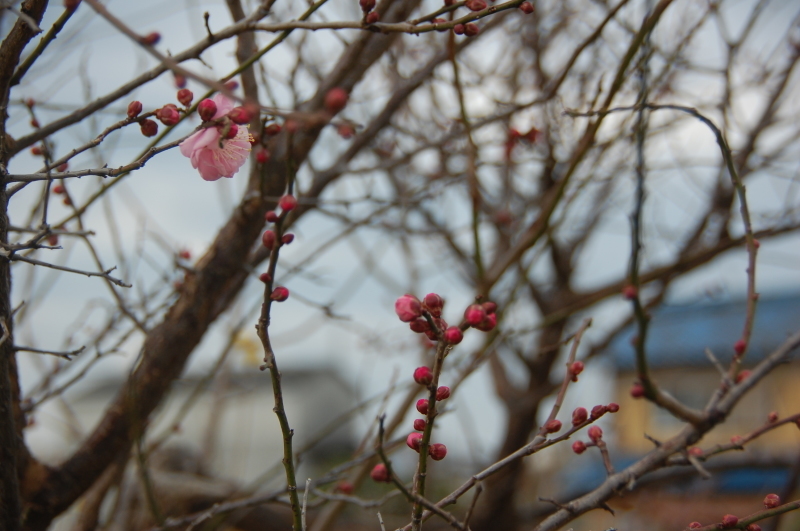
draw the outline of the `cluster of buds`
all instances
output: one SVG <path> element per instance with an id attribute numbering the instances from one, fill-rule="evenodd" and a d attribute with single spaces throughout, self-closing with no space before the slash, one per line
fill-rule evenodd
<path id="1" fill-rule="evenodd" d="M 409 434 L 406 441 L 407 445 L 412 449 L 419 452 L 421 446 L 423 434 L 419 432 L 424 432 L 427 426 L 427 421 L 424 419 L 415 419 L 413 423 L 413 427 L 415 431 Z M 434 374 L 428 367 L 422 366 L 414 370 L 413 377 L 417 384 L 428 387 L 434 382 Z M 428 453 L 431 458 L 438 461 L 444 459 L 448 450 L 444 444 L 430 444 L 428 447 Z M 445 386 L 438 386 L 435 395 L 437 401 L 443 401 L 450 397 L 451 391 L 449 387 Z M 416 408 L 419 413 L 423 415 L 428 415 L 430 408 L 429 400 L 424 398 L 418 400 L 416 404 Z"/>
<path id="2" fill-rule="evenodd" d="M 376 0 L 359 0 L 359 4 L 364 14 L 364 23 L 369 24 L 373 24 L 379 21 L 380 17 L 378 13 L 374 9 L 376 6 Z"/>
<path id="3" fill-rule="evenodd" d="M 490 331 L 496 327 L 497 321 L 497 317 L 496 313 L 497 305 L 493 302 L 485 302 L 481 304 L 476 303 L 468 306 L 464 313 L 464 318 L 467 324 L 472 327 L 485 332 Z"/>
<path id="4" fill-rule="evenodd" d="M 607 413 L 615 413 L 619 411 L 619 405 L 613 402 L 606 405 L 595 405 L 589 413 L 585 408 L 581 407 L 576 408 L 572 414 L 572 425 L 574 428 L 584 424 L 588 419 L 593 421 L 598 419 Z M 575 441 L 572 445 L 572 450 L 577 454 L 581 454 L 589 447 L 594 446 L 598 446 L 602 444 L 603 430 L 598 426 L 594 425 L 589 428 L 587 433 L 591 442 Z"/>
<path id="5" fill-rule="evenodd" d="M 277 247 L 290 244 L 294 241 L 294 234 L 290 233 L 285 233 L 280 236 L 280 241 L 278 244 L 278 234 L 275 230 L 267 229 L 262 235 L 262 245 L 267 249 L 271 251 Z M 287 194 L 280 199 L 278 204 L 284 213 L 291 211 L 297 206 L 297 199 L 292 195 Z M 289 295 L 289 290 L 284 287 L 276 287 L 271 294 L 270 299 L 276 302 L 282 302 L 288 299 Z M 274 211 L 268 211 L 265 216 L 266 220 L 271 223 L 275 223 L 280 220 L 280 216 Z M 259 279 L 266 284 L 272 283 L 272 276 L 267 272 L 260 274 Z"/>
<path id="6" fill-rule="evenodd" d="M 464 24 L 456 24 L 453 28 L 453 32 L 458 35 L 466 35 L 467 37 L 471 37 L 477 35 L 481 29 L 477 25 L 471 22 Z"/>
<path id="7" fill-rule="evenodd" d="M 440 336 L 449 344 L 459 344 L 464 337 L 459 327 L 449 327 L 446 321 L 441 318 L 444 302 L 442 297 L 434 293 L 428 293 L 421 302 L 416 296 L 408 294 L 402 296 L 395 301 L 395 311 L 401 321 L 409 323 L 410 329 L 416 333 L 424 333 L 431 341 L 437 341 Z"/>

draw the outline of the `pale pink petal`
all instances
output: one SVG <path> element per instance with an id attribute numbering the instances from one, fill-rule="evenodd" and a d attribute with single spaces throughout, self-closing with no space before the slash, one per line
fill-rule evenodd
<path id="1" fill-rule="evenodd" d="M 212 98 L 217 106 L 217 111 L 213 117 L 213 119 L 221 118 L 229 113 L 234 107 L 234 102 L 226 96 L 220 93 L 218 93 Z"/>
<path id="2" fill-rule="evenodd" d="M 197 168 L 199 171 L 202 178 L 207 181 L 214 181 L 218 179 L 222 176 L 217 165 L 214 161 L 214 153 L 209 150 L 204 150 L 199 157 Z"/>
<path id="3" fill-rule="evenodd" d="M 200 149 L 205 147 L 212 143 L 217 141 L 220 135 L 218 130 L 214 127 L 211 127 L 200 131 L 192 135 L 180 144 L 180 150 L 183 155 L 187 157 L 191 157 L 193 153 Z"/>

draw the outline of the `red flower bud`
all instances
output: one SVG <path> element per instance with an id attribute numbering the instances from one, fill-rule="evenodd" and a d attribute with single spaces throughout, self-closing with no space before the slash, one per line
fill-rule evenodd
<path id="1" fill-rule="evenodd" d="M 32 118 L 30 121 L 30 125 L 35 128 L 39 128 L 40 127 L 40 123 L 39 122 L 36 118 Z"/>
<path id="2" fill-rule="evenodd" d="M 419 452 L 420 446 L 422 439 L 423 435 L 418 432 L 411 432 L 407 437 L 407 446 L 415 451 Z"/>
<path id="3" fill-rule="evenodd" d="M 269 222 L 274 223 L 278 221 L 279 217 L 275 211 L 267 211 L 265 215 L 265 220 Z"/>
<path id="4" fill-rule="evenodd" d="M 415 419 L 413 425 L 414 429 L 418 431 L 424 431 L 424 430 L 426 426 L 426 421 L 423 419 Z"/>
<path id="5" fill-rule="evenodd" d="M 161 35 L 157 32 L 152 32 L 145 36 L 140 39 L 143 44 L 151 46 L 155 45 L 161 40 Z"/>
<path id="6" fill-rule="evenodd" d="M 407 294 L 397 299 L 395 303 L 395 311 L 402 322 L 410 322 L 421 316 L 421 305 L 419 300 L 412 295 Z"/>
<path id="7" fill-rule="evenodd" d="M 370 11 L 374 8 L 376 4 L 376 0 L 359 0 L 359 4 L 362 10 L 362 11 L 366 13 Z"/>
<path id="8" fill-rule="evenodd" d="M 229 123 L 228 126 L 227 132 L 224 136 L 224 139 L 232 139 L 236 137 L 238 133 L 238 125 L 237 125 L 233 123 Z M 220 130 L 225 130 L 224 126 L 219 126 Z"/>
<path id="9" fill-rule="evenodd" d="M 476 12 L 487 8 L 487 3 L 483 0 L 466 0 L 465 6 L 472 11 Z"/>
<path id="10" fill-rule="evenodd" d="M 743 370 L 736 375 L 735 381 L 737 384 L 740 383 L 751 375 L 751 371 L 749 370 Z"/>
<path id="11" fill-rule="evenodd" d="M 460 35 L 464 34 L 465 30 L 464 25 L 462 24 L 456 24 L 453 28 L 453 32 L 458 35 Z"/>
<path id="12" fill-rule="evenodd" d="M 584 363 L 580 361 L 574 361 L 570 366 L 570 372 L 573 376 L 577 376 L 584 371 Z"/>
<path id="13" fill-rule="evenodd" d="M 632 285 L 625 285 L 622 290 L 623 297 L 628 300 L 632 300 L 636 298 L 638 294 L 638 291 L 636 287 Z"/>
<path id="14" fill-rule="evenodd" d="M 427 399 L 419 399 L 416 404 L 416 408 L 418 412 L 426 416 L 428 412 L 429 402 Z"/>
<path id="15" fill-rule="evenodd" d="M 129 103 L 127 110 L 127 116 L 132 119 L 136 117 L 142 112 L 143 106 L 140 101 L 133 101 Z"/>
<path id="16" fill-rule="evenodd" d="M 36 156 L 40 156 L 43 154 L 43 150 L 38 146 L 33 146 L 30 151 L 32 155 Z"/>
<path id="17" fill-rule="evenodd" d="M 617 403 L 612 402 L 607 405 L 606 408 L 609 413 L 615 413 L 619 411 L 620 407 Z"/>
<path id="18" fill-rule="evenodd" d="M 297 199 L 292 195 L 287 194 L 281 197 L 279 201 L 279 206 L 284 212 L 288 212 L 294 209 L 297 205 Z"/>
<path id="19" fill-rule="evenodd" d="M 746 530 L 747 531 L 762 531 L 762 528 L 757 524 L 754 523 L 750 524 L 745 528 Z"/>
<path id="20" fill-rule="evenodd" d="M 431 370 L 427 367 L 423 366 L 414 370 L 413 377 L 416 383 L 426 386 L 430 384 L 433 380 L 433 374 Z"/>
<path id="21" fill-rule="evenodd" d="M 365 23 L 368 24 L 373 24 L 377 23 L 380 19 L 380 15 L 377 11 L 373 11 L 369 13 L 368 13 L 365 18 Z"/>
<path id="22" fill-rule="evenodd" d="M 464 34 L 469 37 L 475 36 L 479 33 L 480 29 L 476 24 L 469 22 L 471 23 L 466 23 L 464 26 Z"/>
<path id="23" fill-rule="evenodd" d="M 374 467 L 370 473 L 371 479 L 376 482 L 391 482 L 388 471 L 383 463 L 379 463 Z"/>
<path id="24" fill-rule="evenodd" d="M 743 437 L 742 437 L 738 435 L 735 435 L 730 438 L 731 445 L 732 444 L 736 446 L 741 446 L 743 442 Z"/>
<path id="25" fill-rule="evenodd" d="M 213 118 L 217 111 L 217 106 L 215 102 L 211 99 L 203 99 L 198 105 L 197 110 L 200 117 L 204 122 L 210 121 Z"/>
<path id="26" fill-rule="evenodd" d="M 474 327 L 477 329 L 486 332 L 490 331 L 496 327 L 497 319 L 497 314 L 491 314 L 486 316 L 486 318 L 479 324 Z"/>
<path id="27" fill-rule="evenodd" d="M 272 278 L 270 274 L 268 272 L 264 272 L 259 276 L 259 280 L 266 284 L 270 282 L 271 282 Z"/>
<path id="28" fill-rule="evenodd" d="M 172 126 L 178 123 L 180 119 L 180 114 L 177 108 L 174 104 L 168 104 L 156 111 L 156 116 L 163 124 L 168 126 Z"/>
<path id="29" fill-rule="evenodd" d="M 582 441 L 575 441 L 572 445 L 572 449 L 574 453 L 578 454 L 582 454 L 587 449 L 586 444 Z"/>
<path id="30" fill-rule="evenodd" d="M 267 163 L 270 159 L 270 153 L 267 149 L 263 147 L 256 148 L 256 159 L 258 163 L 263 164 Z"/>
<path id="31" fill-rule="evenodd" d="M 65 162 L 61 164 L 56 168 L 58 172 L 66 172 L 69 166 L 67 162 Z"/>
<path id="32" fill-rule="evenodd" d="M 734 350 L 737 355 L 742 355 L 745 351 L 747 347 L 747 343 L 742 339 L 738 339 L 734 344 Z"/>
<path id="33" fill-rule="evenodd" d="M 186 260 L 192 259 L 191 258 L 191 252 L 185 249 L 181 250 L 180 250 L 178 254 L 179 258 Z"/>
<path id="34" fill-rule="evenodd" d="M 266 230 L 262 235 L 262 244 L 268 249 L 272 249 L 276 240 L 276 234 L 270 230 Z"/>
<path id="35" fill-rule="evenodd" d="M 61 194 L 65 193 L 65 189 L 63 185 L 56 185 L 52 188 L 52 192 L 55 194 Z"/>
<path id="36" fill-rule="evenodd" d="M 776 494 L 773 493 L 766 496 L 763 501 L 765 508 L 769 509 L 773 508 L 778 507 L 781 503 L 780 497 Z"/>
<path id="37" fill-rule="evenodd" d="M 592 408 L 590 417 L 593 421 L 603 416 L 606 412 L 607 411 L 606 406 L 602 405 L 597 405 Z"/>
<path id="38" fill-rule="evenodd" d="M 443 335 L 445 340 L 449 343 L 454 345 L 460 343 L 463 339 L 463 334 L 458 327 L 450 327 L 445 330 Z"/>
<path id="39" fill-rule="evenodd" d="M 252 116 L 251 112 L 247 108 L 240 106 L 232 109 L 228 114 L 228 116 L 234 123 L 242 125 L 250 123 Z"/>
<path id="40" fill-rule="evenodd" d="M 283 235 L 281 240 L 282 244 L 287 245 L 293 242 L 294 238 L 294 234 L 290 233 L 288 233 Z"/>
<path id="41" fill-rule="evenodd" d="M 50 246 L 55 246 L 57 245 L 59 240 L 58 235 L 54 234 L 51 234 L 47 236 L 47 241 Z"/>
<path id="42" fill-rule="evenodd" d="M 641 398 L 645 396 L 645 390 L 643 384 L 636 382 L 638 383 L 634 383 L 631 389 L 630 394 L 633 398 Z"/>
<path id="43" fill-rule="evenodd" d="M 156 122 L 149 119 L 145 119 L 140 122 L 140 128 L 143 135 L 147 137 L 152 137 L 158 134 L 158 126 Z"/>
<path id="44" fill-rule="evenodd" d="M 438 294 L 432 293 L 428 293 L 424 298 L 422 302 L 423 308 L 427 310 L 435 317 L 441 317 L 441 313 L 444 305 L 444 301 Z"/>
<path id="45" fill-rule="evenodd" d="M 573 411 L 572 416 L 572 425 L 577 426 L 585 422 L 588 418 L 588 413 L 586 409 L 582 407 L 578 407 Z"/>
<path id="46" fill-rule="evenodd" d="M 534 9 L 533 5 L 529 2 L 526 1 L 521 4 L 520 3 L 519 9 L 525 14 L 529 14 L 533 13 Z"/>
<path id="47" fill-rule="evenodd" d="M 451 391 L 449 387 L 445 386 L 441 386 L 437 388 L 436 397 L 437 401 L 441 401 L 446 399 L 450 397 L 451 395 Z"/>
<path id="48" fill-rule="evenodd" d="M 702 449 L 698 447 L 690 447 L 688 450 L 688 454 L 692 456 L 698 457 L 703 455 L 704 453 Z"/>
<path id="49" fill-rule="evenodd" d="M 409 323 L 409 326 L 412 331 L 416 333 L 422 333 L 426 332 L 430 330 L 430 325 L 426 319 L 422 318 L 417 318 Z"/>
<path id="50" fill-rule="evenodd" d="M 270 296 L 271 300 L 278 302 L 282 302 L 288 299 L 289 295 L 289 290 L 284 287 L 276 287 Z"/>
<path id="51" fill-rule="evenodd" d="M 488 301 L 481 304 L 487 315 L 493 314 L 496 312 L 497 308 L 497 304 L 493 302 L 489 301 Z"/>
<path id="52" fill-rule="evenodd" d="M 593 426 L 589 427 L 588 433 L 589 437 L 592 441 L 596 443 L 602 439 L 603 434 L 602 429 L 598 426 Z"/>
<path id="53" fill-rule="evenodd" d="M 562 426 L 562 422 L 556 419 L 552 419 L 545 423 L 544 428 L 547 433 L 555 433 L 561 430 Z"/>
<path id="54" fill-rule="evenodd" d="M 347 481 L 341 481 L 336 485 L 335 490 L 340 492 L 346 495 L 350 495 L 354 492 L 354 488 L 353 484 Z"/>
<path id="55" fill-rule="evenodd" d="M 777 411 L 773 411 L 769 413 L 768 418 L 768 422 L 770 423 L 776 423 L 779 417 Z"/>
<path id="56" fill-rule="evenodd" d="M 445 458 L 447 453 L 447 447 L 443 444 L 433 444 L 429 446 L 428 451 L 431 458 L 436 461 L 439 461 Z"/>
<path id="57" fill-rule="evenodd" d="M 280 133 L 281 131 L 281 125 L 277 123 L 271 123 L 264 128 L 264 134 L 268 136 L 274 136 Z"/>
<path id="58" fill-rule="evenodd" d="M 726 514 L 722 519 L 721 524 L 723 528 L 731 528 L 737 525 L 739 519 L 736 515 Z"/>
<path id="59" fill-rule="evenodd" d="M 191 103 L 193 99 L 193 93 L 189 89 L 183 88 L 177 92 L 177 99 L 183 106 L 188 107 Z"/>
<path id="60" fill-rule="evenodd" d="M 348 99 L 348 95 L 346 91 L 338 86 L 329 90 L 326 94 L 324 100 L 324 105 L 328 112 L 335 114 L 342 110 L 346 106 Z"/>
<path id="61" fill-rule="evenodd" d="M 474 327 L 480 324 L 487 317 L 485 309 L 481 305 L 477 304 L 472 304 L 465 309 L 464 317 L 468 324 Z"/>

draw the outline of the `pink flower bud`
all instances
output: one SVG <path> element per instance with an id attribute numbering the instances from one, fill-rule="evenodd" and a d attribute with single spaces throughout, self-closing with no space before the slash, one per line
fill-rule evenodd
<path id="1" fill-rule="evenodd" d="M 397 299 L 395 303 L 395 311 L 402 322 L 410 322 L 421 316 L 421 305 L 419 300 L 412 295 L 407 294 Z"/>
<path id="2" fill-rule="evenodd" d="M 699 457 L 703 455 L 704 453 L 702 449 L 698 447 L 690 447 L 688 450 L 688 454 L 692 456 Z"/>
<path id="3" fill-rule="evenodd" d="M 491 314 L 486 316 L 481 323 L 475 326 L 476 329 L 486 332 L 490 331 L 496 327 L 497 321 L 497 314 Z"/>
<path id="4" fill-rule="evenodd" d="M 472 304 L 465 309 L 464 317 L 468 324 L 474 327 L 480 324 L 487 317 L 486 313 L 484 309 L 481 305 L 477 304 Z"/>
<path id="5" fill-rule="evenodd" d="M 734 350 L 737 355 L 742 355 L 745 351 L 747 347 L 747 343 L 742 339 L 738 339 L 734 344 Z"/>
<path id="6" fill-rule="evenodd" d="M 722 518 L 721 525 L 724 528 L 731 528 L 737 525 L 739 520 L 737 516 L 729 514 L 727 514 Z"/>
<path id="7" fill-rule="evenodd" d="M 603 434 L 602 429 L 598 426 L 593 426 L 589 427 L 588 433 L 589 437 L 592 441 L 596 443 L 602 439 Z"/>
<path id="8" fill-rule="evenodd" d="M 425 386 L 429 385 L 433 380 L 433 373 L 428 367 L 422 366 L 414 370 L 413 377 L 417 384 Z"/>
<path id="9" fill-rule="evenodd" d="M 416 333 L 422 333 L 426 332 L 430 330 L 430 325 L 426 319 L 422 318 L 418 318 L 412 321 L 411 321 L 409 325 L 411 330 Z"/>
<path id="10" fill-rule="evenodd" d="M 388 471 L 383 463 L 379 463 L 374 467 L 370 473 L 371 479 L 376 482 L 391 482 Z"/>
<path id="11" fill-rule="evenodd" d="M 588 413 L 586 409 L 582 407 L 578 407 L 573 411 L 572 416 L 572 425 L 577 426 L 585 422 L 588 418 Z"/>
<path id="12" fill-rule="evenodd" d="M 279 217 L 275 211 L 267 211 L 265 215 L 265 220 L 269 222 L 274 223 L 278 221 Z"/>
<path id="13" fill-rule="evenodd" d="M 741 446 L 743 442 L 743 437 L 742 437 L 738 435 L 735 435 L 730 438 L 731 445 L 732 444 L 736 446 Z"/>
<path id="14" fill-rule="evenodd" d="M 294 209 L 297 205 L 297 199 L 292 195 L 287 194 L 281 197 L 279 201 L 279 206 L 284 212 L 288 212 Z"/>
<path id="15" fill-rule="evenodd" d="M 464 25 L 464 34 L 469 37 L 475 36 L 479 33 L 480 29 L 476 24 L 469 22 Z"/>
<path id="16" fill-rule="evenodd" d="M 775 411 L 773 411 L 769 413 L 768 418 L 768 422 L 770 423 L 776 423 L 779 417 L 778 413 Z"/>
<path id="17" fill-rule="evenodd" d="M 380 15 L 377 11 L 373 11 L 369 13 L 368 13 L 365 18 L 365 23 L 368 24 L 373 24 L 377 23 L 380 19 Z"/>
<path id="18" fill-rule="evenodd" d="M 43 151 L 41 147 L 37 146 L 33 146 L 30 151 L 32 155 L 37 156 L 41 156 L 43 153 Z"/>
<path id="19" fill-rule="evenodd" d="M 638 291 L 636 287 L 632 285 L 625 285 L 622 290 L 623 297 L 628 300 L 632 300 L 636 298 L 638 294 Z"/>
<path id="20" fill-rule="evenodd" d="M 737 384 L 740 383 L 751 375 L 751 371 L 749 370 L 743 370 L 736 375 L 735 381 Z"/>
<path id="21" fill-rule="evenodd" d="M 281 125 L 277 123 L 271 123 L 264 128 L 264 134 L 268 136 L 274 136 L 280 133 L 281 131 Z"/>
<path id="22" fill-rule="evenodd" d="M 584 363 L 580 361 L 574 361 L 570 366 L 570 372 L 573 376 L 577 376 L 582 373 L 585 367 L 584 368 Z"/>
<path id="23" fill-rule="evenodd" d="M 247 124 L 251 121 L 252 115 L 250 111 L 243 106 L 233 108 L 228 114 L 228 117 L 235 123 L 241 125 Z"/>
<path id="24" fill-rule="evenodd" d="M 444 339 L 449 343 L 454 345 L 460 343 L 463 339 L 463 334 L 458 327 L 450 327 L 445 330 L 444 335 Z"/>
<path id="25" fill-rule="evenodd" d="M 174 104 L 168 104 L 156 111 L 156 116 L 163 124 L 168 126 L 172 126 L 178 123 L 180 119 L 180 114 L 177 108 Z"/>
<path id="26" fill-rule="evenodd" d="M 133 101 L 129 103 L 127 110 L 127 116 L 132 119 L 136 117 L 142 112 L 143 106 L 140 101 Z"/>
<path id="27" fill-rule="evenodd" d="M 426 421 L 423 419 L 415 419 L 413 425 L 414 429 L 418 431 L 424 431 L 424 430 L 426 426 Z"/>
<path id="28" fill-rule="evenodd" d="M 587 449 L 586 444 L 582 441 L 575 441 L 572 445 L 572 449 L 574 453 L 578 454 L 582 454 Z"/>
<path id="29" fill-rule="evenodd" d="M 529 2 L 526 1 L 521 4 L 520 3 L 519 9 L 525 14 L 529 14 L 533 13 L 534 9 L 533 5 Z"/>
<path id="30" fill-rule="evenodd" d="M 419 399 L 416 404 L 416 408 L 418 412 L 426 416 L 428 412 L 429 402 L 427 399 Z"/>
<path id="31" fill-rule="evenodd" d="M 484 309 L 487 315 L 493 314 L 496 312 L 497 308 L 497 304 L 493 302 L 489 301 L 482 303 L 481 305 Z"/>
<path id="32" fill-rule="evenodd" d="M 694 529 L 701 528 L 702 526 L 702 524 L 698 522 L 694 521 L 696 522 L 691 522 L 688 527 L 690 529 Z"/>
<path id="33" fill-rule="evenodd" d="M 291 233 L 287 233 L 282 236 L 281 241 L 283 245 L 287 245 L 293 242 L 295 236 Z"/>
<path id="34" fill-rule="evenodd" d="M 641 398 L 645 396 L 645 390 L 642 384 L 637 382 L 633 384 L 630 391 L 630 395 L 634 398 Z"/>
<path id="35" fill-rule="evenodd" d="M 362 11 L 366 13 L 370 11 L 374 8 L 376 4 L 376 0 L 359 0 L 359 4 L 362 10 Z"/>
<path id="36" fill-rule="evenodd" d="M 55 185 L 52 189 L 52 193 L 57 194 L 64 194 L 66 190 L 65 189 L 63 185 Z"/>
<path id="37" fill-rule="evenodd" d="M 423 435 L 418 432 L 411 432 L 407 437 L 407 446 L 415 451 L 419 452 L 420 446 L 422 439 Z"/>
<path id="38" fill-rule="evenodd" d="M 762 529 L 759 524 L 751 523 L 746 528 L 745 527 L 746 531 L 762 531 Z"/>
<path id="39" fill-rule="evenodd" d="M 777 494 L 771 493 L 766 496 L 763 501 L 765 508 L 769 509 L 777 507 L 781 504 L 780 498 Z"/>
<path id="40" fill-rule="evenodd" d="M 465 29 L 463 24 L 456 24 L 453 28 L 453 32 L 457 35 L 461 35 L 465 33 Z"/>
<path id="41" fill-rule="evenodd" d="M 183 106 L 188 107 L 191 103 L 193 99 L 193 93 L 189 89 L 183 88 L 177 92 L 177 99 Z"/>
<path id="42" fill-rule="evenodd" d="M 197 110 L 200 117 L 204 122 L 210 121 L 213 118 L 217 111 L 217 106 L 215 102 L 211 99 L 203 99 L 198 105 Z"/>
<path id="43" fill-rule="evenodd" d="M 439 461 L 445 458 L 447 453 L 447 447 L 443 444 L 433 444 L 429 446 L 428 452 L 431 458 L 436 461 Z"/>
<path id="44" fill-rule="evenodd" d="M 47 236 L 47 241 L 50 246 L 55 246 L 57 245 L 59 240 L 58 235 L 54 234 L 49 234 L 51 235 Z"/>
<path id="45" fill-rule="evenodd" d="M 556 433 L 561 430 L 562 426 L 562 422 L 556 419 L 552 419 L 545 423 L 544 428 L 547 433 Z"/>
<path id="46" fill-rule="evenodd" d="M 597 405 L 592 408 L 590 417 L 593 421 L 603 416 L 606 412 L 607 411 L 606 406 L 602 405 Z"/>
<path id="47" fill-rule="evenodd" d="M 155 136 L 158 132 L 158 126 L 156 122 L 149 119 L 145 119 L 140 122 L 140 126 L 142 134 L 147 137 L 151 137 Z"/>
<path id="48" fill-rule="evenodd" d="M 348 99 L 348 95 L 346 91 L 340 87 L 336 87 L 331 89 L 326 93 L 324 101 L 325 108 L 332 114 L 335 114 L 342 110 L 346 106 Z"/>
<path id="49" fill-rule="evenodd" d="M 619 411 L 620 407 L 617 403 L 612 402 L 607 405 L 606 408 L 609 413 L 615 413 Z"/>
<path id="50" fill-rule="evenodd" d="M 276 234 L 270 230 L 266 230 L 262 235 L 262 244 L 268 249 L 272 249 L 276 240 Z"/>
<path id="51" fill-rule="evenodd" d="M 481 10 L 486 9 L 487 5 L 484 0 L 466 0 L 465 6 L 472 11 L 476 12 Z"/>
<path id="52" fill-rule="evenodd" d="M 441 317 L 441 313 L 444 305 L 444 301 L 438 294 L 432 293 L 428 293 L 424 298 L 422 302 L 423 308 L 429 311 L 433 317 Z"/>
<path id="53" fill-rule="evenodd" d="M 451 391 L 449 387 L 445 386 L 441 386 L 437 388 L 436 397 L 437 401 L 441 401 L 446 399 L 450 397 L 451 393 Z"/>
<path id="54" fill-rule="evenodd" d="M 184 259 L 182 260 L 187 260 L 191 259 L 191 253 L 189 250 L 183 249 L 184 250 L 180 250 L 178 254 L 179 258 Z"/>
<path id="55" fill-rule="evenodd" d="M 157 32 L 152 32 L 145 36 L 140 39 L 143 44 L 151 46 L 155 45 L 161 40 L 161 35 Z"/>
<path id="56" fill-rule="evenodd" d="M 289 290 L 284 287 L 276 287 L 273 291 L 270 297 L 273 301 L 278 302 L 282 302 L 288 299 L 289 295 Z"/>
<path id="57" fill-rule="evenodd" d="M 56 168 L 58 172 L 62 172 L 62 173 L 67 171 L 68 167 L 69 166 L 67 162 L 65 162 L 61 164 Z"/>
<path id="58" fill-rule="evenodd" d="M 263 147 L 256 148 L 256 160 L 259 164 L 263 164 L 267 163 L 270 159 L 270 153 L 267 149 Z"/>
<path id="59" fill-rule="evenodd" d="M 272 278 L 270 274 L 267 272 L 265 272 L 260 275 L 259 276 L 259 280 L 264 283 L 266 284 L 270 282 L 271 282 Z"/>

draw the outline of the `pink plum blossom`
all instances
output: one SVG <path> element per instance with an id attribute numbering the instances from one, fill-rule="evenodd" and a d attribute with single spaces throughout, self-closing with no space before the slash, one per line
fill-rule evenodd
<path id="1" fill-rule="evenodd" d="M 221 131 L 216 127 L 208 127 L 192 135 L 180 144 L 180 150 L 183 155 L 190 158 L 193 168 L 198 169 L 202 178 L 208 181 L 215 181 L 222 177 L 231 178 L 245 162 L 251 149 L 250 136 L 247 126 L 240 126 L 235 137 L 229 140 L 223 140 L 220 148 Z M 229 113 L 233 108 L 233 101 L 221 94 L 217 94 L 213 99 L 217 109 L 212 119 L 218 119 Z"/>

